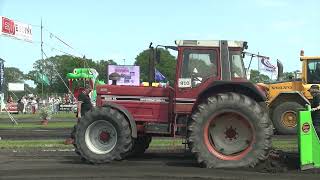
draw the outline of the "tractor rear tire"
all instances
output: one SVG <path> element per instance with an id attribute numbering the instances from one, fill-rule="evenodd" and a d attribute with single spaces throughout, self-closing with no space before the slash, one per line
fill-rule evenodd
<path id="1" fill-rule="evenodd" d="M 191 117 L 191 122 L 188 128 L 188 140 L 191 151 L 196 157 L 198 162 L 205 167 L 210 168 L 226 168 L 249 167 L 253 167 L 258 163 L 266 159 L 271 146 L 271 137 L 273 133 L 272 124 L 266 111 L 255 101 L 244 95 L 233 93 L 225 93 L 210 97 L 209 97 L 207 102 L 199 105 L 197 110 Z"/>
<path id="2" fill-rule="evenodd" d="M 272 121 L 276 130 L 277 133 L 279 134 L 286 135 L 297 134 L 298 109 L 304 108 L 303 107 L 303 106 L 296 102 L 285 102 L 276 106 L 272 111 Z"/>
<path id="3" fill-rule="evenodd" d="M 150 136 L 139 136 L 135 139 L 134 139 L 132 148 L 129 152 L 128 157 L 134 157 L 142 155 L 149 147 L 150 144 L 152 140 L 152 137 Z"/>
<path id="4" fill-rule="evenodd" d="M 107 107 L 99 107 L 87 112 L 84 117 L 82 117 L 76 126 L 75 137 L 75 151 L 80 155 L 82 159 L 90 163 L 97 164 L 105 163 L 110 162 L 114 160 L 119 160 L 123 159 L 125 154 L 131 149 L 132 143 L 131 130 L 128 123 L 126 119 L 118 110 Z"/>

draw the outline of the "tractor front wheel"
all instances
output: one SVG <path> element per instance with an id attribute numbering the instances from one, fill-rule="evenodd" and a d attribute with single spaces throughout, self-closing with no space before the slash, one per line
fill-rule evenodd
<path id="1" fill-rule="evenodd" d="M 277 133 L 286 135 L 291 134 L 297 134 L 297 127 L 298 119 L 297 117 L 298 113 L 298 109 L 304 108 L 303 107 L 303 106 L 296 102 L 284 102 L 274 107 L 272 111 L 272 121 L 274 125 L 277 132 Z"/>
<path id="2" fill-rule="evenodd" d="M 94 109 L 86 113 L 85 116 L 81 118 L 76 127 L 76 130 L 74 135 L 75 139 L 75 151 L 85 160 L 91 163 L 103 163 L 110 162 L 113 160 L 121 160 L 124 156 L 131 148 L 132 145 L 131 130 L 127 121 L 123 115 L 116 110 L 108 107 Z"/>
<path id="3" fill-rule="evenodd" d="M 198 111 L 192 115 L 192 121 L 188 128 L 189 144 L 192 152 L 196 155 L 198 162 L 208 168 L 241 167 L 255 166 L 260 161 L 266 159 L 271 145 L 272 125 L 267 112 L 256 102 L 250 98 L 246 96 L 234 93 L 228 93 L 224 94 L 221 94 L 208 98 L 208 102 L 198 105 Z"/>

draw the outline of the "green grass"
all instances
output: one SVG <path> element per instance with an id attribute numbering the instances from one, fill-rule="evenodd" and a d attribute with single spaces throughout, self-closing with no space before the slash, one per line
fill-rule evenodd
<path id="1" fill-rule="evenodd" d="M 154 138 L 151 143 L 150 146 L 151 149 L 158 149 L 156 148 L 163 149 L 174 149 L 183 148 L 184 146 L 184 144 L 182 144 L 183 140 L 181 139 L 160 139 Z"/>
<path id="2" fill-rule="evenodd" d="M 14 118 L 19 120 L 28 119 L 40 119 L 39 114 L 35 113 L 37 114 L 11 114 Z M 59 113 L 57 114 L 53 114 L 52 118 L 55 119 L 75 119 L 76 117 L 75 113 Z M 3 121 L 10 121 L 9 116 L 8 118 L 8 114 L 3 112 L 3 113 L 0 114 L 0 122 Z"/>
<path id="3" fill-rule="evenodd" d="M 45 149 L 68 149 L 68 148 L 72 149 L 74 147 L 71 145 L 65 145 L 63 144 L 63 140 L 1 140 L 0 143 L 0 149 L 26 149 L 30 148 Z"/>
<path id="4" fill-rule="evenodd" d="M 74 147 L 71 145 L 65 145 L 63 144 L 63 140 L 8 140 L 0 140 L 0 149 L 19 149 L 26 148 L 47 149 L 53 148 L 60 149 L 71 149 Z M 185 147 L 182 143 L 182 139 L 160 139 L 154 138 L 151 144 L 150 145 L 150 149 L 165 149 L 169 150 L 176 149 L 182 149 Z M 297 151 L 297 141 L 293 140 L 274 140 L 273 143 L 273 148 L 280 150 L 292 152 Z"/>
<path id="5" fill-rule="evenodd" d="M 273 140 L 272 143 L 272 147 L 279 150 L 291 152 L 298 151 L 298 140 L 296 139 L 291 139 L 289 140 Z"/>
<path id="6" fill-rule="evenodd" d="M 26 128 L 31 129 L 33 128 L 38 129 L 62 128 L 72 128 L 76 123 L 76 121 L 72 122 L 50 122 L 50 120 L 47 126 L 45 126 L 40 124 L 40 120 L 37 122 L 29 122 L 27 123 L 21 122 L 17 125 L 14 125 L 10 123 L 0 123 L 0 129 L 22 129 Z"/>

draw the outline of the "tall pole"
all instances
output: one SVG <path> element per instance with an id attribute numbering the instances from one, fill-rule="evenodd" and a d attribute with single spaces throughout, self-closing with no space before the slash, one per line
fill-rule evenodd
<path id="1" fill-rule="evenodd" d="M 259 51 L 258 53 L 258 70 L 260 74 L 260 62 Z"/>
<path id="2" fill-rule="evenodd" d="M 42 63 L 44 59 L 43 58 L 43 31 L 42 18 L 41 19 L 41 55 Z M 42 90 L 42 99 L 43 97 L 43 71 L 41 74 L 41 78 Z M 43 70 L 43 65 L 42 68 Z"/>

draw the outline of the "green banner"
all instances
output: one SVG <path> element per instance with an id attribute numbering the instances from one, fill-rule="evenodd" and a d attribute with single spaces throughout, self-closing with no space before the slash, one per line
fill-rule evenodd
<path id="1" fill-rule="evenodd" d="M 36 75 L 36 82 L 45 84 L 46 85 L 50 85 L 50 83 L 48 77 L 44 74 L 38 72 Z"/>

